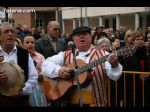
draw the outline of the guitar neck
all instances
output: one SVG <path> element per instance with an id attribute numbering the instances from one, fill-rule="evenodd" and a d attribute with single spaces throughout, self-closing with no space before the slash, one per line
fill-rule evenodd
<path id="1" fill-rule="evenodd" d="M 107 59 L 107 57 L 111 54 L 107 54 L 109 55 L 106 55 L 101 58 L 97 59 L 90 63 L 85 66 L 78 68 L 78 74 L 80 74 L 88 70 L 92 69 L 92 68 L 97 66 L 102 63 L 104 63 Z M 123 56 L 125 58 L 129 56 L 130 56 L 134 55 L 132 54 L 135 53 L 135 52 L 138 47 L 134 45 L 129 45 L 131 46 L 126 46 L 119 49 L 114 52 L 119 56 Z"/>
<path id="2" fill-rule="evenodd" d="M 103 57 L 93 61 L 93 62 L 90 63 L 85 66 L 78 68 L 78 74 L 80 74 L 93 68 L 94 67 L 98 66 L 99 64 L 103 63 L 108 59 L 106 58 L 110 55 L 109 54 L 105 56 L 103 56 Z"/>

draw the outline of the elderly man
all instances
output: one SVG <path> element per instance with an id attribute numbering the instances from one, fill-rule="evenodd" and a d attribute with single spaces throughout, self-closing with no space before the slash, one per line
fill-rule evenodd
<path id="1" fill-rule="evenodd" d="M 90 63 L 96 59 L 103 57 L 105 54 L 104 52 L 97 49 L 92 46 L 91 43 L 92 38 L 91 34 L 91 30 L 89 27 L 85 26 L 82 26 L 75 29 L 74 29 L 72 34 L 74 43 L 75 43 L 76 48 L 74 53 L 70 50 L 63 52 L 61 52 L 57 55 L 47 58 L 43 64 L 42 68 L 43 74 L 47 76 L 47 77 L 54 78 L 59 77 L 65 80 L 66 80 L 71 76 L 73 68 L 64 65 L 68 65 L 74 62 L 73 54 L 77 54 L 76 59 L 80 59 L 81 60 L 85 63 L 87 64 Z M 81 95 L 83 100 L 83 104 L 88 104 L 91 106 L 99 106 L 103 107 L 107 105 L 107 101 L 105 91 L 105 86 L 104 84 L 106 75 L 107 73 L 107 76 L 114 80 L 117 80 L 120 76 L 122 72 L 122 67 L 118 62 L 118 58 L 116 54 L 114 53 L 113 53 L 109 55 L 106 62 L 98 65 L 97 66 L 92 68 L 92 70 L 88 71 L 92 74 L 90 75 L 92 78 L 90 84 L 83 88 L 81 88 Z M 73 104 L 78 102 L 76 102 L 72 101 L 79 96 L 78 95 L 76 96 L 77 91 L 76 90 L 69 96 L 71 97 L 66 97 L 67 102 L 72 105 Z M 84 93 L 88 95 L 87 97 L 82 96 L 82 92 L 84 95 Z M 90 99 L 90 103 L 85 101 L 89 101 Z M 86 68 L 85 66 L 86 70 L 89 66 Z M 59 86 L 60 85 L 56 86 L 59 87 Z M 62 89 L 66 90 L 63 88 L 62 88 Z"/>
<path id="2" fill-rule="evenodd" d="M 13 62 L 17 64 L 24 70 L 25 80 L 24 86 L 22 87 L 20 91 L 12 92 L 9 91 L 9 96 L 5 96 L 4 94 L 0 94 L 0 106 L 27 106 L 28 104 L 29 96 L 32 92 L 32 88 L 37 84 L 37 81 L 38 77 L 37 72 L 32 59 L 30 55 L 29 56 L 28 51 L 22 48 L 16 46 L 15 43 L 15 38 L 16 32 L 15 32 L 13 27 L 8 23 L 6 22 L 2 24 L 0 29 L 1 43 L 2 41 L 0 48 L 0 53 L 1 57 L 0 58 L 0 62 Z M 7 69 L 8 71 L 11 69 L 7 68 L 6 69 L 5 71 L 0 71 L 0 83 L 1 87 L 4 83 L 4 85 L 7 83 L 9 75 L 13 75 L 12 74 L 8 74 Z M 14 86 L 13 84 L 11 89 L 9 90 L 16 89 L 12 87 Z M 17 76 L 16 78 L 18 78 Z M 21 81 L 20 79 L 19 81 Z M 14 75 L 15 77 L 15 74 Z"/>
<path id="3" fill-rule="evenodd" d="M 50 57 L 48 56 L 52 56 L 60 52 L 60 51 L 64 51 L 66 48 L 66 46 L 65 41 L 59 38 L 61 31 L 59 23 L 56 21 L 51 21 L 48 23 L 47 30 L 48 34 L 44 37 L 36 41 L 35 47 L 37 52 L 41 53 L 45 58 Z"/>

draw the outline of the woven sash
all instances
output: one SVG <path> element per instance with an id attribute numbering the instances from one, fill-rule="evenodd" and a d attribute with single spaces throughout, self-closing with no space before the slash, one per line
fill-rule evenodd
<path id="1" fill-rule="evenodd" d="M 95 102 L 94 106 L 100 106 L 98 107 L 103 106 L 101 107 L 106 106 L 107 98 L 106 99 L 105 88 L 104 84 L 105 80 L 104 82 L 105 78 L 104 63 L 101 64 L 96 67 L 94 67 L 94 71 L 92 72 L 91 73 L 91 74 L 93 77 L 91 84 L 92 84 L 92 92 L 94 99 L 94 104 Z M 90 60 L 90 62 L 94 61 L 94 59 L 96 59 L 101 58 L 104 54 L 104 52 L 99 50 L 94 49 L 96 48 L 91 47 L 91 51 L 88 57 Z M 71 63 L 72 63 L 73 58 L 72 53 L 72 51 L 70 50 L 66 51 L 65 50 L 65 54 L 64 63 L 67 65 Z"/>

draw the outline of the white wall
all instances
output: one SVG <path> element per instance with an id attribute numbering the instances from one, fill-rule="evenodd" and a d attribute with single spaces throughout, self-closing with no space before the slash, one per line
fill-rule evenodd
<path id="1" fill-rule="evenodd" d="M 88 7 L 87 10 L 87 15 L 89 18 L 89 27 L 95 27 L 99 26 L 99 20 L 98 18 L 100 15 L 103 16 L 103 25 L 105 19 L 109 19 L 109 26 L 112 27 L 113 25 L 113 18 L 116 18 L 115 14 L 120 14 L 120 25 L 125 26 L 126 26 L 127 29 L 134 29 L 135 27 L 135 13 L 138 12 L 142 12 L 138 14 L 143 17 L 142 18 L 142 28 L 145 32 L 146 26 L 146 15 L 144 11 L 145 11 L 145 7 Z M 67 19 L 74 18 L 79 18 L 81 17 L 80 12 L 80 8 L 78 7 L 66 7 L 61 9 L 63 10 L 62 12 L 63 18 Z M 83 18 L 85 16 L 84 11 L 85 11 L 83 7 L 82 10 L 82 14 Z M 67 30 L 70 31 L 70 29 Z"/>
<path id="2" fill-rule="evenodd" d="M 87 7 L 87 15 L 88 17 L 101 16 L 107 15 L 122 14 L 126 14 L 130 13 L 143 12 L 145 11 L 145 7 Z M 62 10 L 62 18 L 64 19 L 75 18 L 79 18 L 81 15 L 81 10 L 80 10 L 81 8 L 79 7 L 63 7 Z M 85 7 L 82 7 L 82 16 L 84 17 L 85 15 Z"/>

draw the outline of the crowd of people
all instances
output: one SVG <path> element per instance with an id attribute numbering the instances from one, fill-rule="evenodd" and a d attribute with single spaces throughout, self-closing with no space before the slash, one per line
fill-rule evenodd
<path id="1" fill-rule="evenodd" d="M 80 26 L 74 29 L 69 33 L 63 33 L 62 29 L 57 21 L 50 21 L 47 26 L 47 29 L 41 28 L 30 28 L 26 25 L 22 25 L 18 24 L 15 28 L 10 23 L 6 22 L 2 23 L 0 27 L 0 62 L 13 62 L 17 64 L 24 70 L 25 76 L 25 81 L 23 86 L 20 91 L 16 93 L 12 93 L 10 96 L 6 96 L 0 93 L 0 106 L 67 106 L 78 106 L 82 102 L 78 102 L 74 103 L 76 97 L 75 96 L 77 93 L 82 96 L 82 101 L 84 106 L 104 107 L 108 106 L 106 84 L 107 86 L 107 78 L 111 78 L 111 102 L 112 106 L 115 106 L 115 96 L 116 92 L 115 87 L 115 82 L 118 81 L 118 106 L 123 99 L 123 86 L 124 88 L 122 71 L 131 71 L 150 72 L 150 27 L 148 27 L 145 33 L 140 30 L 126 29 L 126 27 L 120 26 L 119 30 L 115 30 L 111 28 L 105 28 L 104 26 L 100 26 L 93 29 L 87 26 Z M 53 79 L 57 79 L 55 86 L 63 90 L 65 86 L 61 85 L 63 80 L 64 81 L 68 80 L 67 84 L 71 83 L 73 85 L 74 81 L 80 81 L 80 79 L 75 80 L 74 75 L 78 73 L 79 77 L 86 72 L 87 72 L 89 80 L 90 80 L 88 84 L 79 91 L 76 89 L 72 90 L 71 94 L 63 99 L 52 101 L 46 96 L 51 92 L 42 84 L 46 77 Z M 135 53 L 127 58 L 122 57 L 117 55 L 115 51 L 125 46 L 129 46 L 130 45 L 138 46 Z M 33 92 L 36 85 L 40 85 L 39 93 L 43 93 L 40 97 L 47 99 L 40 102 L 45 102 L 44 105 L 32 104 L 30 100 L 30 96 Z M 135 97 L 139 97 L 136 101 L 136 106 L 142 106 L 142 79 L 140 74 L 136 76 L 136 91 Z M 131 87 L 133 80 L 133 76 L 129 75 L 127 78 L 127 106 L 133 106 L 133 88 Z M 145 83 L 145 106 L 149 106 L 149 96 L 150 78 L 148 75 L 144 75 Z M 4 71 L 0 71 L 0 84 L 4 87 L 9 78 L 9 74 Z M 89 68 L 81 72 L 79 72 L 81 65 Z M 91 63 L 95 61 L 95 60 L 104 59 L 101 63 L 96 62 L 93 64 Z M 74 67 L 67 66 L 72 64 L 74 62 Z M 51 87 L 50 87 L 51 91 L 56 91 Z M 91 98 L 90 102 L 88 102 L 87 98 Z M 80 65 L 80 60 L 83 64 Z M 83 94 L 89 94 L 87 96 Z M 71 42 L 74 44 L 69 44 Z"/>
<path id="2" fill-rule="evenodd" d="M 150 70 L 150 48 L 149 37 L 150 31 L 148 26 L 146 33 L 145 31 L 145 33 L 141 31 L 131 29 L 127 30 L 122 30 L 122 35 L 121 34 L 121 30 L 117 30 L 112 34 L 112 32 L 107 36 L 104 38 L 102 37 L 105 30 L 103 30 L 103 33 L 98 32 L 100 36 L 102 34 L 97 42 L 97 48 L 105 50 L 108 52 L 113 52 L 111 51 L 116 50 L 124 46 L 134 45 L 139 47 L 138 48 L 135 53 L 131 56 L 125 59 L 123 57 L 119 57 L 119 61 L 123 67 L 123 70 L 126 71 L 130 71 L 149 72 Z M 133 95 L 134 91 L 133 86 L 133 75 L 127 75 L 126 78 L 127 85 L 125 86 L 127 87 L 126 92 L 126 105 L 129 106 L 134 106 Z M 135 91 L 135 106 L 142 106 L 142 79 L 140 74 L 135 76 L 135 88 L 137 88 Z M 122 104 L 121 101 L 123 101 L 124 83 L 124 77 L 123 75 L 119 78 L 118 83 L 118 91 L 117 93 L 118 97 L 117 104 L 118 106 Z M 147 106 L 149 105 L 148 99 L 149 89 L 148 91 L 149 84 L 149 80 L 150 80 L 148 75 L 144 75 L 145 83 L 144 90 L 145 88 L 144 97 L 145 97 L 144 102 L 145 100 L 144 105 Z M 110 84 L 111 86 L 111 103 L 112 105 L 116 105 L 116 103 L 114 103 L 116 99 L 115 94 L 116 96 L 116 88 L 115 84 L 117 84 L 113 81 L 112 80 Z M 123 34 L 124 35 L 123 40 L 122 37 Z M 112 35 L 113 36 L 111 38 L 110 35 Z"/>

